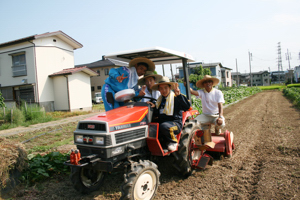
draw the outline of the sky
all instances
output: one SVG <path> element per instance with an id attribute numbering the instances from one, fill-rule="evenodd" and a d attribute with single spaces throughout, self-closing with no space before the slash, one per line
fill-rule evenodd
<path id="1" fill-rule="evenodd" d="M 250 70 L 249 59 L 249 51 L 252 55 L 251 64 L 251 72 L 257 72 L 263 70 L 269 70 L 274 71 L 278 70 L 278 43 L 280 42 L 283 71 L 289 69 L 289 63 L 285 55 L 290 51 L 290 67 L 300 66 L 300 0 L 165 0 L 60 0 L 43 1 L 39 0 L 0 0 L 0 43 L 7 42 L 36 34 L 39 34 L 61 30 L 83 45 L 83 48 L 74 51 L 74 59 L 75 65 L 90 63 L 100 60 L 102 56 L 118 52 L 148 48 L 156 46 L 187 53 L 194 57 L 195 61 L 207 63 L 221 62 L 223 66 L 230 68 L 236 73 L 236 66 L 239 72 L 248 74 Z M 177 67 L 182 65 L 173 64 L 173 73 L 178 72 Z M 163 73 L 160 65 L 156 70 L 159 74 Z M 170 76 L 170 71 L 165 69 L 166 76 Z M 169 66 L 165 66 L 168 70 Z"/>

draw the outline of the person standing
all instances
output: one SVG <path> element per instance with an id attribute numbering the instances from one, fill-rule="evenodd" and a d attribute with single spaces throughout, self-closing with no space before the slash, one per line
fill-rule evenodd
<path id="1" fill-rule="evenodd" d="M 218 85 L 219 81 L 219 79 L 211 77 L 212 76 L 206 75 L 205 74 L 204 78 L 196 82 L 196 87 L 201 88 L 203 89 L 201 90 L 194 91 L 191 87 L 190 89 L 191 93 L 192 94 L 196 96 L 196 98 L 200 98 L 202 103 L 202 114 L 197 116 L 196 120 L 201 123 L 201 126 L 202 130 L 208 130 L 210 124 L 215 124 L 215 131 L 216 135 L 220 135 L 221 131 L 222 128 L 225 127 L 225 119 L 223 115 L 223 103 L 225 103 L 223 94 L 220 90 L 213 88 L 214 86 Z"/>

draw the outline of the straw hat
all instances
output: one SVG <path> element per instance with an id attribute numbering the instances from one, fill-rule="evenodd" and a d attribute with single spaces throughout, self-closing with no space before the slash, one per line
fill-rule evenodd
<path id="1" fill-rule="evenodd" d="M 146 71 L 146 74 L 145 72 L 144 77 L 140 78 L 138 81 L 138 85 L 145 85 L 145 79 L 148 77 L 154 77 L 156 83 L 160 81 L 162 78 L 162 76 L 157 74 L 153 74 L 155 73 L 151 71 Z"/>
<path id="2" fill-rule="evenodd" d="M 151 87 L 152 90 L 158 90 L 158 86 L 163 84 L 167 84 L 171 86 L 171 90 L 173 90 L 175 87 L 176 83 L 174 82 L 170 82 L 170 81 L 168 77 L 162 77 L 162 79 L 156 84 Z"/>
<path id="3" fill-rule="evenodd" d="M 205 75 L 204 78 L 196 82 L 196 87 L 200 88 L 204 88 L 203 82 L 206 81 L 210 80 L 213 81 L 213 86 L 215 86 L 219 83 L 219 79 L 217 78 L 212 77 L 209 75 Z"/>
<path id="4" fill-rule="evenodd" d="M 147 71 L 152 71 L 152 73 L 155 69 L 155 65 L 150 59 L 143 57 L 139 57 L 132 59 L 129 63 L 129 67 L 135 66 L 137 63 L 143 62 L 148 64 L 149 68 L 148 67 Z"/>

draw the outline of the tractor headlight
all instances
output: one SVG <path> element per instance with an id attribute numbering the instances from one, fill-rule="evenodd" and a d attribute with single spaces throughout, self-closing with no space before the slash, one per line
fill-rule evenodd
<path id="1" fill-rule="evenodd" d="M 83 143 L 83 135 L 75 135 L 75 142 L 79 143 Z"/>
<path id="2" fill-rule="evenodd" d="M 104 137 L 96 137 L 95 139 L 95 143 L 98 145 L 104 145 Z"/>

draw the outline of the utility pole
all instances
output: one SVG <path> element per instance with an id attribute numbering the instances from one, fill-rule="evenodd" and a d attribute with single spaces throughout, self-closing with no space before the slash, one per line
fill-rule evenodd
<path id="1" fill-rule="evenodd" d="M 236 60 L 236 64 L 237 78 L 237 87 L 239 87 L 239 80 L 238 71 L 237 58 Z"/>
<path id="2" fill-rule="evenodd" d="M 252 53 L 251 54 L 248 50 L 249 58 L 249 62 L 250 72 L 250 76 L 251 88 L 252 86 L 252 78 L 251 67 Z"/>
<path id="3" fill-rule="evenodd" d="M 288 50 L 287 48 L 286 59 L 287 61 L 288 59 L 289 67 L 289 72 L 291 75 L 291 83 L 293 83 L 293 73 L 291 73 L 291 69 L 290 64 L 291 55 L 289 51 Z"/>
<path id="4" fill-rule="evenodd" d="M 163 76 L 165 76 L 164 65 L 162 64 Z"/>
<path id="5" fill-rule="evenodd" d="M 172 81 L 173 82 L 174 81 L 173 76 L 172 64 L 170 64 L 171 73 Z"/>
<path id="6" fill-rule="evenodd" d="M 289 71 L 291 68 L 290 67 L 290 63 L 291 55 L 289 51 L 288 50 L 287 48 L 286 59 L 287 61 L 288 59 L 289 67 Z"/>

